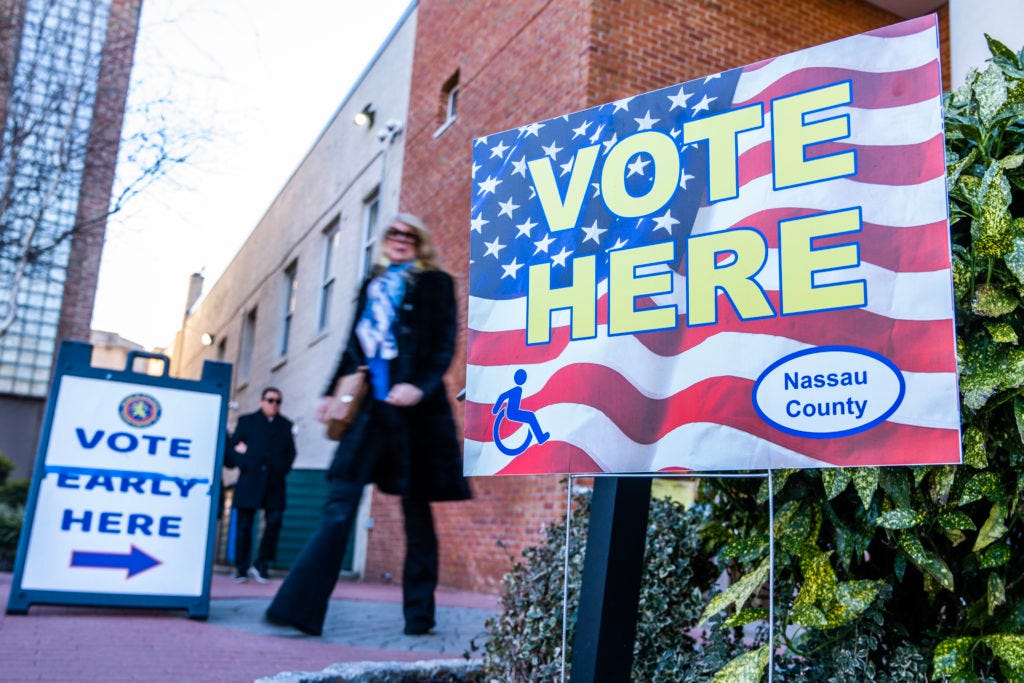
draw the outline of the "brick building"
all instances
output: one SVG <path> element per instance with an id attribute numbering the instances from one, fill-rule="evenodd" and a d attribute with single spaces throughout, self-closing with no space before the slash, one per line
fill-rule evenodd
<path id="1" fill-rule="evenodd" d="M 952 9 L 940 0 L 794 0 L 789 2 L 756 2 L 755 0 L 482 0 L 473 4 L 453 0 L 421 0 L 412 4 L 415 16 L 414 44 L 409 45 L 409 85 L 400 140 L 388 162 L 388 183 L 401 193 L 382 205 L 384 215 L 396 207 L 422 215 L 436 235 L 444 265 L 456 276 L 461 305 L 458 353 L 446 381 L 453 396 L 465 385 L 465 329 L 469 253 L 467 235 L 471 192 L 471 148 L 475 138 L 863 32 L 936 10 L 939 14 L 945 84 L 952 72 L 962 78 L 968 63 L 984 59 L 984 27 L 1011 45 L 1024 41 L 1024 30 L 1004 34 L 1019 11 L 1010 0 L 987 7 L 984 15 L 968 7 L 968 0 L 954 0 Z M 501 577 L 524 548 L 537 540 L 544 525 L 565 513 L 566 482 L 557 476 L 474 479 L 475 500 L 434 505 L 442 551 L 441 583 L 458 588 L 497 592 Z M 236 360 L 233 349 L 257 300 L 280 295 L 282 274 L 298 253 L 300 300 L 311 302 L 312 283 L 304 284 L 306 262 L 294 238 L 308 239 L 299 227 L 287 227 L 273 206 L 217 286 L 186 322 L 183 367 L 197 373 L 201 357 Z M 252 361 L 253 384 L 242 387 L 236 378 L 236 400 L 253 410 L 252 388 L 266 380 L 282 381 L 287 412 L 300 419 L 300 451 L 309 468 L 325 467 L 330 452 L 326 444 L 302 435 L 318 428 L 308 423 L 312 405 L 287 404 L 296 392 L 320 391 L 320 375 L 299 370 L 290 354 L 285 364 L 259 348 Z M 403 561 L 402 521 L 397 499 L 374 492 L 365 514 L 373 530 L 363 530 L 357 569 L 368 578 L 399 577 Z M 375 65 L 340 109 L 347 116 L 375 98 Z M 300 191 L 308 173 L 303 169 L 320 155 L 316 147 L 274 204 Z M 257 287 L 264 293 L 234 294 L 250 303 L 218 303 L 217 288 L 238 285 L 243 293 Z M 211 306 L 223 308 L 218 329 L 200 321 Z M 310 302 L 295 314 L 302 330 L 316 309 Z M 203 330 L 214 333 L 214 346 L 202 350 L 196 341 Z M 355 228 L 345 222 L 354 213 L 341 208 L 341 226 L 349 241 Z M 295 218 L 313 236 L 322 224 L 302 216 Z M 234 279 L 262 258 L 270 260 L 237 283 Z M 346 159 L 353 173 L 366 168 L 358 155 Z M 352 291 L 356 276 L 338 281 L 341 292 Z M 265 324 L 268 304 L 259 303 L 259 325 Z M 328 345 L 333 354 L 340 342 L 335 333 Z M 332 135 L 333 121 L 318 147 Z M 269 230 L 292 232 L 272 238 Z M 225 333 L 233 342 L 219 347 Z M 398 80 L 391 81 L 390 93 L 398 89 Z"/>
<path id="2" fill-rule="evenodd" d="M 0 143 L 0 171 L 6 189 L 0 223 L 0 322 L 7 317 L 15 303 L 14 322 L 0 338 L 0 450 L 18 465 L 15 476 L 29 477 L 37 444 L 55 351 L 62 339 L 88 340 L 99 267 L 142 0 L 0 0 L 0 116 L 3 137 Z M 23 276 L 18 274 L 22 240 L 31 229 L 36 229 L 36 244 L 53 247 L 29 256 Z"/>
<path id="3" fill-rule="evenodd" d="M 727 2 L 638 0 L 623 1 L 539 0 L 505 3 L 494 0 L 467 5 L 449 0 L 421 0 L 414 62 L 401 200 L 403 209 L 422 214 L 444 247 L 444 260 L 458 280 L 462 337 L 449 379 L 451 389 L 465 385 L 465 320 L 469 255 L 466 234 L 471 193 L 470 150 L 475 138 L 681 82 L 897 22 L 902 17 L 868 2 L 821 0 L 769 3 L 741 0 Z M 510 560 L 538 538 L 541 527 L 565 511 L 565 482 L 557 477 L 509 477 L 473 480 L 476 499 L 469 503 L 436 505 L 442 549 L 442 580 L 448 585 L 494 592 Z M 384 540 L 401 536 L 401 513 L 396 501 L 376 493 L 372 505 L 375 526 L 368 549 L 367 575 L 400 570 L 403 546 Z M 922 5 L 906 15 L 926 13 L 942 3 L 892 3 L 894 11 L 911 4 Z M 452 92 L 457 91 L 457 116 L 450 122 L 447 106 Z M 948 36 L 947 11 L 940 9 L 941 35 Z"/>

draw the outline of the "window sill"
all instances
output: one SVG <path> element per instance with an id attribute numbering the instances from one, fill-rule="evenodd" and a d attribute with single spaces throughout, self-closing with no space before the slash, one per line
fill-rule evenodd
<path id="1" fill-rule="evenodd" d="M 433 138 L 437 138 L 441 136 L 447 129 L 453 125 L 457 118 L 453 117 L 446 120 L 433 134 Z"/>
<path id="2" fill-rule="evenodd" d="M 270 368 L 270 372 L 275 372 L 285 365 L 287 362 L 287 357 L 282 357 L 273 364 Z"/>
<path id="3" fill-rule="evenodd" d="M 309 342 L 308 347 L 312 347 L 318 344 L 325 339 L 331 336 L 330 330 L 325 330 L 320 333 Z"/>

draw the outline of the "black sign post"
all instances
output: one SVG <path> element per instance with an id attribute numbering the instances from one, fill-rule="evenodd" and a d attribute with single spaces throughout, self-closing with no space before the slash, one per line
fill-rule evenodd
<path id="1" fill-rule="evenodd" d="M 603 682 L 613 683 L 629 681 L 632 664 L 650 499 L 651 478 L 598 477 L 595 481 L 572 659 L 571 680 L 578 683 Z"/>

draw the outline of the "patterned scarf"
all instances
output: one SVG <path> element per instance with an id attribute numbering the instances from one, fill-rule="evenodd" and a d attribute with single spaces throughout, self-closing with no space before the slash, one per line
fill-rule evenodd
<path id="1" fill-rule="evenodd" d="M 371 281 L 367 290 L 367 302 L 355 331 L 368 362 L 375 398 L 382 400 L 386 397 L 390 389 L 388 362 L 399 354 L 393 330 L 393 326 L 397 318 L 397 310 L 404 296 L 406 287 L 404 275 L 412 263 L 406 263 L 389 265 L 385 271 Z"/>

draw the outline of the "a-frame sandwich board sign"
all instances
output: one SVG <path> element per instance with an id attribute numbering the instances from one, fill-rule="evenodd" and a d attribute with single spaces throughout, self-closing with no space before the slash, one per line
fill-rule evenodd
<path id="1" fill-rule="evenodd" d="M 7 608 L 9 614 L 25 614 L 33 604 L 52 604 L 186 609 L 191 618 L 204 619 L 209 615 L 209 592 L 231 370 L 230 364 L 206 360 L 199 381 L 169 377 L 167 357 L 132 351 L 122 372 L 91 366 L 91 344 L 65 341 L 60 347 L 45 414 Z M 141 357 L 163 360 L 163 374 L 154 376 L 133 371 L 134 362 Z"/>

